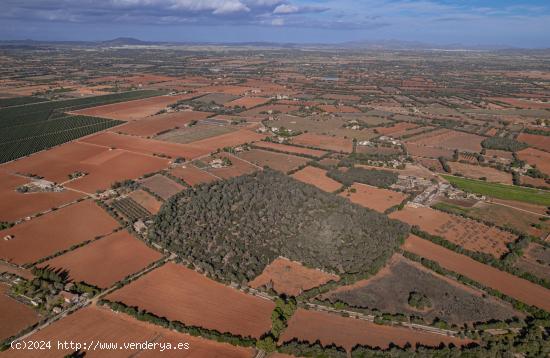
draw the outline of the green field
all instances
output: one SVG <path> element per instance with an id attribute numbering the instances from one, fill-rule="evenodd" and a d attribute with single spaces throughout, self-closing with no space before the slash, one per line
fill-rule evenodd
<path id="1" fill-rule="evenodd" d="M 442 177 L 449 181 L 454 186 L 464 191 L 474 193 L 480 194 L 504 200 L 511 200 L 546 206 L 550 206 L 550 192 L 541 190 L 516 186 L 492 183 L 488 183 L 484 181 L 469 179 L 446 175 L 442 175 Z"/>
<path id="2" fill-rule="evenodd" d="M 49 148 L 104 130 L 123 123 L 123 121 L 86 116 L 67 116 L 18 126 L 9 127 L 4 131 L 0 131 L 0 163 L 4 163 Z"/>
<path id="3" fill-rule="evenodd" d="M 64 116 L 63 112 L 97 106 L 122 102 L 156 96 L 164 94 L 165 92 L 153 90 L 136 91 L 124 92 L 98 96 L 56 101 L 51 101 L 10 107 L 0 108 L 0 129 L 30 124 Z"/>
<path id="4" fill-rule="evenodd" d="M 0 99 L 0 108 L 15 106 L 24 105 L 33 103 L 44 102 L 48 101 L 48 99 L 38 97 L 30 96 L 26 96 L 24 97 L 20 97 L 6 98 Z"/>

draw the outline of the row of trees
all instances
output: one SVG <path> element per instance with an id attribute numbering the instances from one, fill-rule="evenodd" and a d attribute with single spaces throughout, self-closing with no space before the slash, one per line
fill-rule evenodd
<path id="1" fill-rule="evenodd" d="M 496 150 L 500 150 L 514 152 L 524 149 L 528 146 L 524 143 L 522 143 L 510 138 L 504 137 L 490 137 L 480 142 L 483 148 Z"/>
<path id="2" fill-rule="evenodd" d="M 354 182 L 366 184 L 378 187 L 387 188 L 394 184 L 398 181 L 398 174 L 390 171 L 384 170 L 366 169 L 358 167 L 353 167 L 343 171 L 336 168 L 332 169 L 327 172 L 327 176 L 341 183 L 346 186 L 351 186 Z"/>

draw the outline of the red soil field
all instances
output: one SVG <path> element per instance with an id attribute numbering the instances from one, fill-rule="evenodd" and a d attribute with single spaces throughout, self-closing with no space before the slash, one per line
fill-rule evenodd
<path id="1" fill-rule="evenodd" d="M 83 177 L 66 184 L 66 187 L 90 193 L 94 193 L 98 190 L 104 190 L 110 188 L 113 183 L 117 181 L 122 181 L 126 179 L 135 179 L 147 173 L 155 172 L 168 167 L 168 160 L 161 158 L 149 156 L 137 153 L 126 152 L 122 150 L 112 150 L 109 156 L 114 156 L 98 165 L 87 165 L 86 167 L 89 174 Z M 84 165 L 90 162 L 83 162 Z M 99 159 L 96 157 L 91 160 Z"/>
<path id="2" fill-rule="evenodd" d="M 128 305 L 135 306 L 161 316 L 187 324 L 245 336 L 259 337 L 271 329 L 271 313 L 275 306 L 272 301 L 249 295 L 242 292 L 209 279 L 202 275 L 183 266 L 172 263 L 168 263 L 163 266 L 143 276 L 137 280 L 107 296 L 107 300 L 123 302 Z"/>
<path id="3" fill-rule="evenodd" d="M 528 211 L 533 213 L 537 213 L 541 215 L 546 215 L 547 207 L 540 205 L 516 201 L 499 199 L 497 198 L 489 198 L 488 201 L 489 202 L 497 204 L 500 204 L 517 209 Z"/>
<path id="4" fill-rule="evenodd" d="M 525 161 L 531 165 L 535 165 L 541 171 L 549 175 L 550 175 L 550 153 L 545 152 L 532 148 L 528 148 L 521 151 L 517 152 L 519 159 Z"/>
<path id="5" fill-rule="evenodd" d="M 489 287 L 530 305 L 538 307 L 550 312 L 550 290 L 487 265 L 485 265 L 466 256 L 454 252 L 441 246 L 437 245 L 413 235 L 410 235 L 402 247 L 405 250 L 428 259 L 436 262 L 443 267 L 447 269 L 458 273 Z"/>
<path id="6" fill-rule="evenodd" d="M 32 335 L 29 339 L 37 341 L 52 341 L 52 349 L 31 351 L 25 350 L 8 350 L 2 354 L 8 357 L 37 357 L 56 358 L 65 356 L 74 352 L 70 349 L 65 350 L 57 349 L 57 341 L 77 342 L 81 343 L 100 342 L 123 344 L 148 342 L 165 343 L 169 342 L 173 346 L 179 343 L 189 343 L 190 350 L 166 350 L 162 352 L 158 350 L 124 349 L 113 350 L 108 352 L 88 350 L 85 357 L 102 357 L 107 355 L 111 357 L 160 357 L 192 357 L 196 358 L 209 357 L 220 358 L 224 357 L 239 358 L 251 357 L 253 353 L 251 348 L 236 347 L 229 344 L 220 343 L 172 331 L 155 325 L 140 321 L 122 313 L 116 313 L 104 307 L 88 306 L 52 324 Z"/>
<path id="7" fill-rule="evenodd" d="M 16 334 L 25 328 L 37 322 L 41 317 L 30 307 L 8 296 L 7 293 L 11 288 L 7 285 L 0 283 L 0 342 Z"/>
<path id="8" fill-rule="evenodd" d="M 47 180 L 59 183 L 64 183 L 68 181 L 69 175 L 78 171 L 89 174 L 64 185 L 67 187 L 87 192 L 92 193 L 99 189 L 104 189 L 110 186 L 112 182 L 138 177 L 146 173 L 157 171 L 168 167 L 168 159 L 127 152 L 122 150 L 110 150 L 109 148 L 82 142 L 71 142 L 47 151 L 41 152 L 23 159 L 3 165 L 4 170 L 14 173 L 30 173 L 42 176 Z M 137 137 L 119 136 L 139 140 Z M 104 133 L 107 135 L 120 136 L 113 133 Z"/>
<path id="9" fill-rule="evenodd" d="M 261 167 L 268 166 L 273 169 L 286 173 L 305 164 L 310 160 L 303 157 L 268 151 L 257 149 L 253 149 L 251 150 L 242 152 L 238 154 L 238 157 L 253 163 Z"/>
<path id="10" fill-rule="evenodd" d="M 485 167 L 478 165 L 474 165 L 457 162 L 450 162 L 448 163 L 452 170 L 453 174 L 459 173 L 469 178 L 479 179 L 485 177 L 488 182 L 500 183 L 512 185 L 512 175 L 508 173 L 489 167 Z"/>
<path id="11" fill-rule="evenodd" d="M 239 129 L 239 130 L 229 133 L 193 142 L 185 146 L 190 146 L 194 148 L 198 148 L 209 153 L 216 151 L 217 149 L 221 149 L 225 147 L 233 147 L 247 143 L 258 141 L 264 139 L 266 135 L 257 133 L 247 129 Z"/>
<path id="12" fill-rule="evenodd" d="M 152 214 L 157 214 L 163 204 L 155 198 L 155 197 L 148 193 L 142 190 L 137 190 L 127 195 L 143 207 Z"/>
<path id="13" fill-rule="evenodd" d="M 219 179 L 211 174 L 196 167 L 190 164 L 186 164 L 186 165 L 179 167 L 174 168 L 170 170 L 171 174 L 183 180 L 191 186 L 204 183 L 208 183 Z"/>
<path id="14" fill-rule="evenodd" d="M 247 109 L 255 107 L 266 103 L 270 101 L 270 98 L 256 97 L 243 97 L 224 104 L 225 107 L 230 107 L 239 106 L 247 108 Z"/>
<path id="15" fill-rule="evenodd" d="M 351 153 L 353 148 L 352 140 L 338 137 L 333 137 L 308 133 L 305 133 L 292 138 L 292 143 L 305 146 L 309 146 L 322 149 L 340 152 L 344 152 Z"/>
<path id="16" fill-rule="evenodd" d="M 150 74 L 144 73 L 146 74 L 139 74 L 129 77 L 124 77 L 124 80 L 129 83 L 138 84 L 136 85 L 143 84 L 141 85 L 168 81 L 173 80 L 176 78 L 160 75 L 154 74 Z"/>
<path id="17" fill-rule="evenodd" d="M 329 192 L 333 192 L 341 188 L 342 184 L 326 176 L 326 171 L 322 169 L 315 167 L 308 166 L 301 170 L 291 175 L 293 178 L 308 184 L 314 185 L 320 189 Z"/>
<path id="18" fill-rule="evenodd" d="M 108 151 L 108 149 L 76 142 L 71 142 L 48 150 L 34 154 L 29 157 L 20 159 L 1 166 L 5 171 L 15 173 L 30 173 L 42 176 L 47 180 L 59 183 L 69 180 L 68 175 L 77 171 L 82 171 L 86 169 L 79 163 Z"/>
<path id="19" fill-rule="evenodd" d="M 67 270 L 72 281 L 78 282 L 82 281 L 101 288 L 107 288 L 129 275 L 139 271 L 162 257 L 160 253 L 150 248 L 139 240 L 133 237 L 125 230 L 121 230 L 106 237 L 42 263 L 40 267 L 48 266 L 52 268 Z"/>
<path id="20" fill-rule="evenodd" d="M 343 106 L 327 105 L 320 105 L 318 106 L 322 111 L 330 113 L 361 113 L 359 112 L 361 111 L 356 108 L 349 106 L 341 105 Z"/>
<path id="21" fill-rule="evenodd" d="M 486 138 L 474 134 L 466 133 L 445 129 L 438 130 L 423 134 L 418 135 L 407 139 L 407 143 L 413 143 L 419 145 L 425 145 L 425 146 L 442 148 L 450 150 L 458 149 L 462 151 L 477 152 L 481 151 L 481 142 Z M 413 152 L 412 154 L 422 156 Z"/>
<path id="22" fill-rule="evenodd" d="M 503 97 L 494 97 L 488 99 L 500 102 L 516 107 L 523 109 L 550 109 L 550 103 L 539 102 L 522 99 Z"/>
<path id="23" fill-rule="evenodd" d="M 348 101 L 357 101 L 361 100 L 361 97 L 359 96 L 354 95 L 336 94 L 330 94 L 330 93 L 322 96 L 322 98 L 339 100 Z"/>
<path id="24" fill-rule="evenodd" d="M 405 143 L 405 148 L 406 146 L 407 152 L 411 155 L 421 157 L 434 158 L 436 159 L 440 157 L 444 157 L 450 159 L 453 155 L 453 151 L 448 149 L 429 147 L 424 145 L 420 145 L 413 143 Z"/>
<path id="25" fill-rule="evenodd" d="M 283 333 L 279 340 L 280 344 L 294 338 L 311 342 L 320 341 L 322 345 L 329 345 L 333 343 L 350 351 L 352 347 L 358 344 L 368 345 L 373 347 L 388 348 L 391 343 L 402 347 L 409 343 L 414 347 L 417 343 L 428 346 L 437 346 L 441 343 L 447 344 L 452 343 L 458 346 L 467 344 L 471 341 L 438 334 L 430 333 L 403 327 L 380 325 L 364 320 L 343 317 L 339 315 L 299 308 L 291 318 L 288 327 Z"/>
<path id="26" fill-rule="evenodd" d="M 262 169 L 244 160 L 239 158 L 231 154 L 224 152 L 220 152 L 222 153 L 217 154 L 204 160 L 209 161 L 215 158 L 228 158 L 232 162 L 232 166 L 221 168 L 208 168 L 207 171 L 214 176 L 219 178 L 226 179 L 252 173 L 256 171 Z"/>
<path id="27" fill-rule="evenodd" d="M 392 135 L 393 133 L 400 132 L 405 130 L 412 129 L 419 127 L 419 125 L 412 123 L 404 122 L 400 122 L 388 127 L 378 127 L 374 128 L 379 134 L 384 135 Z"/>
<path id="28" fill-rule="evenodd" d="M 389 208 L 399 204 L 406 198 L 406 195 L 391 190 L 378 188 L 372 186 L 359 183 L 355 183 L 350 187 L 357 191 L 353 193 L 348 190 L 340 194 L 340 196 L 348 198 L 352 202 L 361 206 L 375 210 L 382 213 Z"/>
<path id="29" fill-rule="evenodd" d="M 276 143 L 263 141 L 259 141 L 252 144 L 256 147 L 265 148 L 288 153 L 300 154 L 309 156 L 319 158 L 326 154 L 327 152 L 319 150 L 293 146 Z"/>
<path id="30" fill-rule="evenodd" d="M 541 135 L 530 134 L 526 133 L 521 133 L 517 138 L 518 141 L 526 143 L 533 147 L 534 147 L 550 152 L 550 137 Z"/>
<path id="31" fill-rule="evenodd" d="M 240 116 L 247 117 L 253 117 L 253 118 L 257 117 L 266 118 L 270 115 L 269 112 L 270 111 L 277 113 L 278 112 L 283 113 L 287 113 L 298 110 L 300 106 L 293 105 L 274 104 L 270 105 L 267 105 L 254 108 L 240 113 Z"/>
<path id="32" fill-rule="evenodd" d="M 157 140 L 141 138 L 127 135 L 122 135 L 110 132 L 104 132 L 81 140 L 81 142 L 89 143 L 109 148 L 113 148 L 121 149 L 137 153 L 152 155 L 165 155 L 171 158 L 175 158 L 182 157 L 187 159 L 201 156 L 209 153 L 208 149 L 196 146 L 164 142 Z"/>
<path id="33" fill-rule="evenodd" d="M 243 95 L 247 92 L 253 90 L 253 88 L 251 87 L 231 85 L 212 85 L 210 86 L 202 87 L 200 88 L 200 92 L 209 93 L 221 93 L 235 95 Z"/>
<path id="34" fill-rule="evenodd" d="M 2 259 L 20 265 L 34 262 L 41 258 L 69 248 L 70 246 L 108 234 L 118 227 L 118 223 L 91 200 L 84 201 L 71 205 L 17 225 L 11 228 L 0 231 L 0 237 L 12 235 L 13 239 L 6 241 L 0 241 L 0 255 Z"/>
<path id="35" fill-rule="evenodd" d="M 30 180 L 22 177 L 5 173 L 0 171 L 0 204 L 0 221 L 7 221 L 9 222 L 24 218 L 28 216 L 54 208 L 73 201 L 80 198 L 84 195 L 73 191 L 53 192 L 19 193 L 15 190 L 20 186 L 30 182 Z"/>
<path id="36" fill-rule="evenodd" d="M 499 158 L 504 159 L 508 161 L 512 161 L 513 159 L 513 153 L 511 152 L 499 150 L 495 150 L 487 149 L 486 152 L 485 157 L 488 158 Z"/>
<path id="37" fill-rule="evenodd" d="M 180 112 L 168 113 L 133 121 L 117 127 L 112 131 L 133 135 L 145 137 L 152 136 L 164 131 L 176 128 L 176 127 L 181 128 L 193 120 L 200 120 L 209 117 L 212 113 L 191 111 L 184 112 Z"/>
<path id="38" fill-rule="evenodd" d="M 513 242 L 516 238 L 513 234 L 493 227 L 487 226 L 474 220 L 468 219 L 455 215 L 448 214 L 428 207 L 418 207 L 406 206 L 403 210 L 395 211 L 389 215 L 391 218 L 403 221 L 411 225 L 415 225 L 419 226 L 421 230 L 425 231 L 432 235 L 437 235 L 468 250 L 482 252 L 493 255 L 497 258 L 508 252 L 507 244 Z"/>
<path id="39" fill-rule="evenodd" d="M 129 121 L 147 117 L 155 114 L 169 105 L 175 103 L 179 100 L 183 100 L 191 98 L 195 96 L 195 94 L 183 94 L 185 95 L 165 96 L 160 96 L 124 102 L 94 107 L 89 108 L 72 112 L 77 114 Z"/>
<path id="40" fill-rule="evenodd" d="M 172 196 L 185 189 L 185 187 L 169 178 L 163 175 L 157 174 L 156 175 L 146 178 L 141 181 L 142 185 L 165 200 L 169 199 Z"/>
<path id="41" fill-rule="evenodd" d="M 258 288 L 262 286 L 268 286 L 272 288 L 279 294 L 285 294 L 291 296 L 299 296 L 303 291 L 320 286 L 330 281 L 337 281 L 340 279 L 337 275 L 324 272 L 320 270 L 305 267 L 301 263 L 281 257 L 279 257 L 267 266 L 260 275 L 249 282 L 249 286 L 253 288 Z"/>

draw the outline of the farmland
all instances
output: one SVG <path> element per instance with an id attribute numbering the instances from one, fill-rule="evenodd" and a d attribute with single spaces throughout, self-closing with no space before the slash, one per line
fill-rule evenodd
<path id="1" fill-rule="evenodd" d="M 271 288 L 276 292 L 280 294 L 285 294 L 291 296 L 297 296 L 305 290 L 320 286 L 330 281 L 338 281 L 339 277 L 336 275 L 305 267 L 298 262 L 292 261 L 285 258 L 279 257 L 267 266 L 261 274 L 249 282 L 249 287 L 258 288 L 263 286 Z"/>
<path id="2" fill-rule="evenodd" d="M 167 113 L 132 121 L 118 127 L 115 131 L 126 134 L 144 137 L 151 137 L 159 134 L 159 133 L 183 127 L 196 120 L 200 120 L 206 118 L 212 114 L 203 112 L 186 111 L 186 112 Z"/>
<path id="3" fill-rule="evenodd" d="M 209 162 L 217 160 L 226 160 L 229 165 L 220 167 L 214 167 L 212 166 L 205 168 L 206 171 L 217 178 L 227 179 L 253 173 L 261 168 L 253 163 L 226 152 L 220 152 L 202 160 Z"/>
<path id="4" fill-rule="evenodd" d="M 161 204 L 157 199 L 150 194 L 142 190 L 138 190 L 129 194 L 129 197 L 144 208 L 151 214 L 156 214 L 160 210 Z"/>
<path id="5" fill-rule="evenodd" d="M 516 264 L 519 268 L 531 273 L 536 276 L 550 281 L 550 250 L 549 248 L 536 243 L 531 243 L 526 249 L 522 257 L 518 260 Z"/>
<path id="6" fill-rule="evenodd" d="M 328 177 L 325 170 L 316 167 L 308 166 L 293 174 L 292 173 L 292 177 L 296 179 L 305 183 L 313 185 L 317 187 L 322 190 L 329 192 L 333 192 L 341 188 L 343 186 L 336 181 Z"/>
<path id="7" fill-rule="evenodd" d="M 0 136 L 0 163 L 7 162 L 22 157 L 68 142 L 123 123 L 122 121 L 107 120 L 99 118 L 84 116 L 68 116 L 56 119 L 31 123 L 15 126 L 4 127 L 5 134 Z"/>
<path id="8" fill-rule="evenodd" d="M 504 228 L 508 228 L 539 237 L 545 237 L 550 231 L 550 223 L 539 221 L 540 215 L 532 212 L 534 208 L 526 208 L 523 210 L 518 210 L 508 205 L 499 205 L 498 203 L 480 202 L 471 207 L 460 206 L 456 203 L 443 201 L 433 204 L 436 208 L 460 215 L 465 215 L 473 218 L 479 220 L 494 224 Z M 540 225 L 540 230 L 533 226 L 536 224 Z"/>
<path id="9" fill-rule="evenodd" d="M 9 107 L 0 109 L 0 128 L 4 128 L 46 121 L 53 117 L 55 118 L 64 112 L 80 108 L 84 108 L 111 103 L 117 103 L 140 98 L 144 98 L 156 95 L 158 91 L 134 91 L 128 92 L 76 99 L 42 102 L 34 104 L 29 104 L 22 107 Z M 56 116 L 52 115 L 57 112 Z"/>
<path id="10" fill-rule="evenodd" d="M 550 176 L 550 153 L 539 150 L 532 148 L 528 148 L 518 152 L 519 159 L 525 161 L 531 165 L 537 167 L 541 171 Z"/>
<path id="11" fill-rule="evenodd" d="M 102 105 L 72 112 L 78 114 L 107 118 L 118 120 L 129 121 L 139 119 L 153 115 L 165 108 L 169 105 L 181 100 L 191 97 L 190 95 L 177 95 L 175 96 L 160 96 L 134 100 L 113 104 Z"/>
<path id="12" fill-rule="evenodd" d="M 291 340 L 295 338 L 311 342 L 319 341 L 324 345 L 336 344 L 350 351 L 353 346 L 360 344 L 386 349 L 392 344 L 403 347 L 408 343 L 414 346 L 418 343 L 427 346 L 438 346 L 442 343 L 447 344 L 464 345 L 469 343 L 469 341 L 437 334 L 418 331 L 401 327 L 383 326 L 366 321 L 350 318 L 345 318 L 335 314 L 298 309 L 289 322 L 289 326 L 280 339 L 280 343 Z"/>
<path id="13" fill-rule="evenodd" d="M 382 213 L 386 210 L 401 203 L 406 197 L 405 195 L 391 190 L 378 188 L 363 184 L 355 183 L 349 189 L 341 193 L 340 195 L 349 199 L 351 202 Z"/>
<path id="14" fill-rule="evenodd" d="M 418 135 L 407 139 L 406 142 L 418 145 L 425 145 L 431 147 L 441 148 L 449 150 L 460 149 L 458 150 L 476 152 L 481 151 L 481 143 L 484 138 L 473 134 L 464 133 L 445 129 L 441 129 L 427 133 Z"/>
<path id="15" fill-rule="evenodd" d="M 295 169 L 307 163 L 308 159 L 291 155 L 266 151 L 257 149 L 252 149 L 252 150 L 241 152 L 238 157 L 262 167 L 266 166 L 285 173 Z"/>
<path id="16" fill-rule="evenodd" d="M 339 152 L 345 152 L 350 153 L 352 150 L 352 143 L 351 139 L 348 139 L 336 137 L 306 133 L 300 135 L 293 138 L 291 143 L 307 147 L 319 148 L 323 150 L 329 150 Z"/>
<path id="17" fill-rule="evenodd" d="M 270 301 L 248 295 L 211 280 L 198 273 L 179 265 L 169 263 L 106 297 L 111 301 L 119 301 L 131 306 L 135 306 L 153 313 L 158 316 L 180 321 L 186 325 L 197 326 L 221 332 L 230 332 L 236 335 L 258 337 L 270 329 L 270 315 L 275 305 Z"/>
<path id="18" fill-rule="evenodd" d="M 192 165 L 186 165 L 171 169 L 170 173 L 178 178 L 182 179 L 183 181 L 191 186 L 204 183 L 208 183 L 217 180 L 217 178 L 211 174 L 196 167 Z"/>
<path id="19" fill-rule="evenodd" d="M 111 342 L 122 346 L 124 343 L 137 342 L 146 342 L 169 343 L 174 346 L 181 342 L 189 342 L 190 350 L 184 353 L 179 350 L 162 352 L 169 356 L 177 356 L 183 354 L 190 357 L 221 356 L 240 358 L 251 356 L 251 349 L 239 348 L 226 344 L 209 341 L 201 338 L 179 333 L 147 323 L 139 321 L 128 316 L 115 313 L 105 308 L 89 306 L 51 325 L 31 336 L 32 340 L 47 340 L 52 341 L 52 349 L 31 352 L 24 350 L 10 350 L 4 354 L 8 357 L 58 357 L 73 353 L 74 349 L 59 347 L 53 343 L 58 341 L 75 342 Z M 139 346 L 133 349 L 113 351 L 111 355 L 115 357 L 127 357 L 129 353 L 135 354 L 139 353 L 144 356 L 154 356 L 160 354 L 159 350 L 143 351 Z"/>
<path id="20" fill-rule="evenodd" d="M 42 263 L 41 267 L 49 267 L 53 269 L 60 269 L 67 272 L 70 279 L 76 282 L 82 281 L 100 288 L 107 288 L 129 275 L 142 269 L 153 262 L 161 258 L 161 254 L 147 247 L 145 244 L 134 238 L 124 229 L 82 247 Z"/>
<path id="21" fill-rule="evenodd" d="M 527 143 L 528 144 L 533 147 L 549 152 L 550 150 L 550 139 L 548 136 L 538 135 L 526 133 L 521 133 L 518 137 L 518 141 Z"/>
<path id="22" fill-rule="evenodd" d="M 224 103 L 224 106 L 229 107 L 239 106 L 247 108 L 247 109 L 255 107 L 266 103 L 270 101 L 270 99 L 268 98 L 256 97 L 244 97 L 228 102 Z"/>
<path id="23" fill-rule="evenodd" d="M 299 154 L 311 157 L 318 158 L 324 156 L 327 152 L 322 151 L 318 150 L 300 147 L 292 146 L 277 143 L 262 141 L 260 141 L 253 144 L 256 147 L 270 149 L 275 151 L 279 151 L 284 153 Z"/>
<path id="24" fill-rule="evenodd" d="M 373 309 L 392 314 L 402 313 L 422 317 L 426 322 L 431 322 L 437 318 L 452 324 L 463 325 L 464 323 L 483 322 L 493 319 L 505 320 L 520 315 L 514 311 L 510 305 L 497 300 L 483 297 L 483 293 L 432 272 L 422 266 L 399 255 L 395 255 L 388 264 L 375 276 L 367 280 L 360 281 L 350 286 L 344 286 L 324 295 L 330 300 L 343 302 L 353 307 Z M 409 304 L 411 293 L 419 294 L 426 297 L 428 306 L 420 309 Z"/>
<path id="25" fill-rule="evenodd" d="M 12 235 L 13 239 L 0 242 L 1 259 L 18 264 L 31 263 L 60 251 L 68 249 L 72 246 L 112 232 L 118 225 L 112 218 L 91 200 L 87 200 L 71 205 L 17 225 L 12 228 L 0 231 L 0 236 Z M 66 225 L 69 221 L 72 225 Z"/>
<path id="26" fill-rule="evenodd" d="M 503 172 L 490 167 L 482 167 L 482 166 L 466 164 L 458 162 L 453 162 L 449 164 L 454 175 L 458 173 L 468 178 L 478 179 L 483 178 L 489 182 L 505 184 L 512 185 L 512 177 L 510 173 Z"/>
<path id="27" fill-rule="evenodd" d="M 175 159 L 179 157 L 186 158 L 192 158 L 209 153 L 209 150 L 203 147 L 177 144 L 151 139 L 137 137 L 126 135 L 122 135 L 110 132 L 105 132 L 83 139 L 82 142 L 96 145 L 108 148 L 122 149 L 131 152 L 159 156 L 164 156 Z"/>
<path id="28" fill-rule="evenodd" d="M 159 174 L 155 175 L 142 180 L 142 186 L 148 189 L 163 199 L 166 200 L 177 193 L 186 188 L 185 187 L 169 178 Z"/>
<path id="29" fill-rule="evenodd" d="M 200 140 L 214 137 L 236 131 L 238 128 L 227 125 L 227 126 L 203 124 L 199 123 L 191 127 L 173 130 L 155 137 L 155 139 L 175 143 L 188 144 Z"/>
<path id="30" fill-rule="evenodd" d="M 446 175 L 442 176 L 453 185 L 465 191 L 489 196 L 500 199 L 508 200 L 512 200 L 540 205 L 546 206 L 550 206 L 550 192 L 535 189 L 499 184 L 489 183 L 482 181 L 463 178 Z"/>
<path id="31" fill-rule="evenodd" d="M 0 202 L 0 221 L 13 221 L 69 203 L 82 197 L 81 193 L 66 190 L 59 192 L 45 192 L 23 193 L 17 192 L 17 188 L 30 182 L 28 178 L 0 172 L 0 195 L 2 199 Z"/>
<path id="32" fill-rule="evenodd" d="M 79 350 L 18 351 L 3 341 L 6 356 L 259 357 L 373 357 L 400 356 L 546 357 L 550 338 L 550 258 L 550 155 L 547 138 L 550 133 L 549 51 L 508 50 L 459 51 L 417 48 L 415 43 L 355 41 L 340 45 L 246 42 L 227 45 L 217 42 L 167 43 L 121 38 L 110 41 L 0 41 L 0 221 L 0 298 L 6 300 L 0 330 L 26 340 L 56 340 L 190 344 L 189 350 Z M 242 7 L 213 2 L 189 11 L 193 21 L 177 22 L 198 31 L 180 34 L 202 42 L 198 24 L 207 18 L 268 27 L 249 36 L 291 27 L 295 38 L 321 24 L 327 33 L 334 30 L 329 18 L 335 11 L 302 3 L 245 0 Z M 117 6 L 118 25 L 163 16 L 150 36 L 188 12 L 152 1 L 146 6 Z M 30 5 L 23 10 L 46 16 L 52 9 Z M 299 27 L 308 17 L 317 17 L 311 28 Z M 336 26 L 355 20 L 343 16 Z M 71 27 L 83 26 L 86 21 L 73 21 Z M 110 5 L 99 10 L 105 16 Z"/>
<path id="33" fill-rule="evenodd" d="M 425 258 L 436 262 L 444 268 L 456 272 L 482 284 L 520 301 L 540 308 L 546 310 L 550 310 L 550 290 L 537 285 L 525 280 L 478 262 L 472 259 L 415 236 L 411 235 L 405 242 L 403 249 Z"/>
<path id="34" fill-rule="evenodd" d="M 7 295 L 10 287 L 0 283 L 0 340 L 3 340 L 18 333 L 21 330 L 39 321 L 40 317 L 33 309 Z"/>
<path id="35" fill-rule="evenodd" d="M 391 213 L 390 217 L 403 221 L 411 225 L 418 225 L 420 229 L 427 232 L 432 235 L 440 236 L 447 240 L 468 250 L 486 253 L 494 256 L 498 258 L 505 254 L 508 250 L 506 245 L 512 242 L 516 239 L 514 235 L 494 227 L 487 226 L 476 221 L 425 207 L 417 207 L 407 206 L 402 210 Z"/>
<path id="36" fill-rule="evenodd" d="M 144 174 L 157 171 L 168 166 L 168 160 L 160 157 L 147 156 L 143 154 L 126 151 L 119 149 L 112 149 L 83 142 L 73 142 L 35 155 L 25 159 L 9 163 L 3 168 L 10 172 L 37 175 L 47 180 L 58 183 L 65 183 L 67 187 L 91 193 L 99 189 L 107 189 L 113 182 L 138 177 Z M 76 172 L 82 172 L 87 174 L 69 182 L 70 175 Z"/>

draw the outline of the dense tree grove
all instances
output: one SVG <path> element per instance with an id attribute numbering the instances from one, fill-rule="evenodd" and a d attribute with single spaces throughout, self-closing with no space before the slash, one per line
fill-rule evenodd
<path id="1" fill-rule="evenodd" d="M 243 283 L 255 277 L 273 260 L 279 256 L 302 262 L 307 266 L 320 268 L 340 274 L 353 274 L 377 271 L 397 248 L 408 232 L 409 226 L 378 213 L 351 203 L 345 199 L 300 182 L 273 170 L 267 170 L 225 181 L 200 185 L 182 192 L 168 200 L 159 213 L 150 234 L 150 239 L 191 262 L 219 280 Z"/>
<path id="2" fill-rule="evenodd" d="M 481 142 L 482 148 L 491 149 L 509 151 L 513 152 L 521 150 L 526 148 L 528 146 L 524 143 L 522 143 L 510 138 L 502 137 L 489 137 Z"/>
<path id="3" fill-rule="evenodd" d="M 366 184 L 378 187 L 387 188 L 396 183 L 398 179 L 398 174 L 390 171 L 384 170 L 366 169 L 358 167 L 352 167 L 345 171 L 342 171 L 338 169 L 333 169 L 327 172 L 327 176 L 341 183 L 346 186 L 350 186 L 355 182 Z"/>

